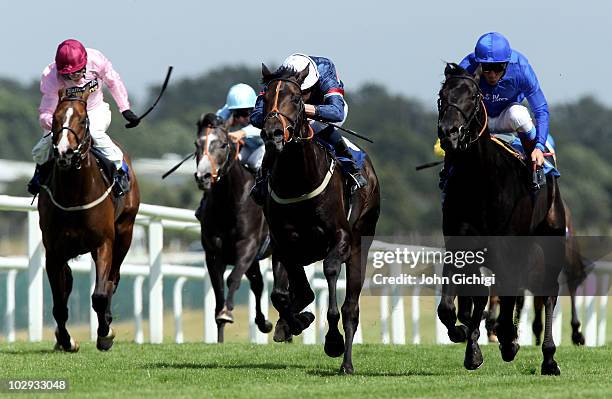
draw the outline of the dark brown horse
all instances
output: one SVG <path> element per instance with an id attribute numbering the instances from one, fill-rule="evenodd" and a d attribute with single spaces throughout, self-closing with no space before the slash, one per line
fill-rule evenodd
<path id="1" fill-rule="evenodd" d="M 565 254 L 567 262 L 563 271 L 563 278 L 567 285 L 571 300 L 571 318 L 570 323 L 572 330 L 572 344 L 579 346 L 585 344 L 585 338 L 580 329 L 581 325 L 576 308 L 576 294 L 578 286 L 586 279 L 586 266 L 582 259 L 579 246 L 576 239 L 571 214 L 567 204 L 564 204 L 567 230 L 566 239 L 567 241 Z M 489 307 L 485 317 L 485 322 L 489 340 L 491 342 L 497 342 L 497 338 L 494 331 L 496 321 L 499 302 L 499 297 L 494 296 L 489 299 Z M 543 327 L 542 316 L 542 312 L 544 305 L 544 297 L 534 297 L 534 307 L 535 315 L 532 324 L 532 331 L 535 337 L 535 344 L 539 346 L 541 344 Z M 460 300 L 458 308 L 458 317 L 461 322 L 465 324 L 465 319 L 461 315 L 469 314 L 471 304 L 462 304 Z M 523 297 L 518 297 L 515 312 L 515 323 L 520 320 L 524 302 Z"/>
<path id="2" fill-rule="evenodd" d="M 349 200 L 348 190 L 335 159 L 313 139 L 313 132 L 306 118 L 304 101 L 300 87 L 308 71 L 298 73 L 291 69 L 281 68 L 273 74 L 263 65 L 263 83 L 268 86 L 263 98 L 265 119 L 262 135 L 266 144 L 265 162 L 271 162 L 270 189 L 264 205 L 264 211 L 269 224 L 274 248 L 274 288 L 271 299 L 280 316 L 275 333 L 275 340 L 285 340 L 302 332 L 314 319 L 313 314 L 302 310 L 314 300 L 314 294 L 306 278 L 304 267 L 321 259 L 329 291 L 329 305 L 327 315 L 329 329 L 325 339 L 325 354 L 334 357 L 345 355 L 340 370 L 344 373 L 353 373 L 352 354 L 352 343 L 359 319 L 359 298 L 364 281 L 368 250 L 372 241 L 380 210 L 380 195 L 378 181 L 370 160 L 366 160 L 363 173 L 368 181 L 367 187 L 356 192 L 352 197 L 352 208 L 347 219 Z M 345 301 L 342 307 L 342 319 L 346 340 L 337 329 L 340 316 L 337 305 L 336 286 L 342 263 L 346 265 L 347 284 Z"/>
<path id="3" fill-rule="evenodd" d="M 38 204 L 43 241 L 46 252 L 46 269 L 53 296 L 53 314 L 57 323 L 56 336 L 56 349 L 74 352 L 78 351 L 79 345 L 70 335 L 66 327 L 68 316 L 68 299 L 72 289 L 72 273 L 67 261 L 79 255 L 91 253 L 96 269 L 96 282 L 92 298 L 92 306 L 98 316 L 97 345 L 98 350 L 110 350 L 115 334 L 110 325 L 112 321 L 111 300 L 120 279 L 120 267 L 131 243 L 133 226 L 139 207 L 139 194 L 138 185 L 131 166 L 129 176 L 131 184 L 130 192 L 118 200 L 111 195 L 113 179 L 105 176 L 92 152 L 93 141 L 89 131 L 89 121 L 86 109 L 89 90 L 65 96 L 66 92 L 60 91 L 60 100 L 53 116 L 52 128 L 54 152 L 52 171 L 47 182 L 43 182 Z"/>
<path id="4" fill-rule="evenodd" d="M 528 183 L 531 179 L 531 169 L 520 164 L 517 159 L 491 140 L 487 124 L 487 116 L 479 86 L 480 70 L 473 76 L 456 64 L 446 64 L 445 79 L 439 94 L 438 134 L 446 154 L 447 163 L 454 168 L 448 180 L 443 208 L 443 229 L 447 250 L 462 250 L 455 237 L 515 236 L 534 236 L 525 240 L 528 244 L 540 237 L 557 237 L 555 246 L 538 247 L 542 251 L 530 253 L 517 251 L 510 247 L 504 249 L 490 265 L 494 272 L 508 283 L 516 283 L 519 289 L 519 278 L 524 276 L 499 265 L 500 261 L 524 262 L 538 260 L 538 278 L 548 289 L 544 302 L 546 318 L 542 350 L 544 358 L 540 372 L 546 375 L 559 375 L 560 371 L 554 358 L 556 349 L 552 335 L 552 317 L 557 298 L 558 286 L 557 279 L 563 268 L 563 256 L 565 249 L 562 243 L 566 228 L 564 209 L 556 179 L 548 175 L 544 188 L 535 193 L 530 190 Z M 473 308 L 467 324 L 457 326 L 454 299 L 460 292 L 451 285 L 445 285 L 438 309 L 438 315 L 453 342 L 467 341 L 464 364 L 470 371 L 481 366 L 483 359 L 478 343 L 480 324 L 489 293 L 486 286 L 475 286 L 470 294 Z M 501 296 L 500 311 L 496 329 L 502 357 L 505 361 L 512 361 L 518 352 L 517 329 L 513 322 L 518 289 L 513 296 Z M 453 264 L 444 264 L 445 276 L 458 272 Z M 502 245 L 510 241 L 506 239 L 499 239 Z M 479 271 L 466 269 L 464 273 Z"/>
<path id="5" fill-rule="evenodd" d="M 256 315 L 255 322 L 261 332 L 266 333 L 271 331 L 272 325 L 262 313 L 260 303 L 264 284 L 258 261 L 270 255 L 268 228 L 261 208 L 254 203 L 249 194 L 255 178 L 237 159 L 238 147 L 230 142 L 226 126 L 213 114 L 202 115 L 198 123 L 198 131 L 196 143 L 196 156 L 197 170 L 195 177 L 199 188 L 204 191 L 200 216 L 202 245 L 205 250 L 207 268 L 215 294 L 216 304 L 215 315 L 218 328 L 218 342 L 223 342 L 224 323 L 233 323 L 234 294 L 240 285 L 241 277 L 246 274 L 256 299 Z M 235 265 L 227 280 L 228 290 L 227 297 L 224 296 L 224 288 L 223 275 L 228 264 Z"/>

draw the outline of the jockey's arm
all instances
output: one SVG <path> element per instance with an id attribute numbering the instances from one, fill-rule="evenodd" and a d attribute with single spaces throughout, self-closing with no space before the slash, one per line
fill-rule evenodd
<path id="1" fill-rule="evenodd" d="M 50 131 L 52 127 L 53 116 L 59 100 L 58 93 L 60 87 L 57 80 L 57 77 L 51 74 L 56 74 L 55 70 L 52 71 L 50 67 L 47 67 L 43 72 L 40 84 L 40 90 L 42 94 L 41 102 L 39 108 L 39 123 L 43 130 Z"/>
<path id="2" fill-rule="evenodd" d="M 264 89 L 262 88 L 256 100 L 255 106 L 250 116 L 250 121 L 252 126 L 259 129 L 263 128 L 264 119 L 263 112 L 264 108 L 264 104 L 263 99 Z"/>
<path id="3" fill-rule="evenodd" d="M 111 62 L 100 52 L 96 50 L 90 49 L 87 55 L 93 55 L 100 71 L 101 78 L 107 86 L 118 107 L 120 112 L 123 112 L 130 109 L 130 103 L 129 103 L 127 90 L 119 74 L 114 69 Z"/>
<path id="4" fill-rule="evenodd" d="M 324 94 L 324 104 L 314 106 L 314 116 L 318 117 L 323 120 L 329 122 L 342 122 L 345 118 L 344 111 L 345 107 L 344 98 L 344 90 L 342 82 L 339 79 L 334 65 L 331 60 L 325 59 L 320 70 L 321 74 L 319 78 L 319 83 L 321 90 Z"/>

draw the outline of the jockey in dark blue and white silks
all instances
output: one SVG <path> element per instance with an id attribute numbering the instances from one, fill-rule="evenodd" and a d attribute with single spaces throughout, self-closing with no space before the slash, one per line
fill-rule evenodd
<path id="1" fill-rule="evenodd" d="M 541 89 L 535 73 L 525 56 L 510 47 L 508 40 L 502 34 L 495 32 L 483 34 L 478 40 L 474 52 L 466 56 L 459 65 L 472 74 L 481 66 L 480 88 L 484 97 L 484 102 L 489 118 L 489 130 L 493 133 L 516 133 L 520 138 L 527 155 L 540 166 L 543 162 L 543 156 L 549 132 L 549 113 L 547 101 Z M 527 108 L 521 104 L 525 98 L 528 102 L 536 120 L 535 125 Z"/>
<path id="2" fill-rule="evenodd" d="M 295 53 L 286 58 L 281 67 L 293 68 L 297 72 L 301 72 L 308 68 L 308 74 L 301 85 L 302 92 L 305 103 L 305 112 L 308 117 L 322 121 L 309 120 L 309 123 L 318 137 L 333 145 L 337 155 L 348 159 L 348 174 L 352 179 L 352 186 L 353 190 L 359 189 L 366 186 L 367 182 L 354 161 L 353 157 L 341 135 L 334 126 L 341 126 L 347 118 L 348 108 L 344 98 L 344 84 L 339 78 L 334 63 L 328 58 Z M 265 86 L 257 99 L 255 107 L 251 115 L 251 121 L 252 125 L 259 128 L 263 127 L 265 117 L 263 95 L 265 91 Z M 261 198 L 263 187 L 268 177 L 263 172 L 252 193 L 254 198 L 258 203 Z M 265 161 L 262 169 L 267 166 Z"/>

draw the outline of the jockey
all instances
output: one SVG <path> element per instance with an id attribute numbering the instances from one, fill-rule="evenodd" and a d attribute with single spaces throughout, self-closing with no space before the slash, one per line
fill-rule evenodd
<path id="1" fill-rule="evenodd" d="M 255 173 L 260 169 L 265 151 L 264 143 L 260 136 L 260 129 L 253 126 L 250 122 L 250 115 L 254 108 L 257 96 L 254 89 L 249 85 L 242 83 L 238 83 L 230 88 L 227 95 L 226 104 L 215 113 L 225 121 L 229 121 L 229 130 L 232 130 L 228 135 L 232 143 L 245 142 L 241 148 L 239 156 L 242 163 L 247 165 L 251 171 Z"/>
<path id="2" fill-rule="evenodd" d="M 296 52 L 285 59 L 281 66 L 293 68 L 297 72 L 301 72 L 307 68 L 309 72 L 301 86 L 302 96 L 305 103 L 305 114 L 327 123 L 311 120 L 310 124 L 316 134 L 333 145 L 337 156 L 343 157 L 354 160 L 343 137 L 331 123 L 341 126 L 347 118 L 348 107 L 344 99 L 344 87 L 342 82 L 338 77 L 335 66 L 329 58 L 309 56 Z M 270 165 L 267 155 L 263 162 L 260 174 L 252 191 L 252 195 L 257 203 L 262 203 L 267 189 L 267 179 Z M 264 123 L 264 116 L 263 91 L 258 97 L 251 119 L 252 125 L 261 129 Z M 353 179 L 352 190 L 357 190 L 366 186 L 367 182 L 353 161 L 350 165 L 349 176 Z"/>
<path id="3" fill-rule="evenodd" d="M 114 177 L 115 184 L 113 189 L 115 196 L 119 197 L 128 192 L 130 187 L 126 171 L 122 168 L 123 154 L 121 150 L 111 139 L 106 132 L 111 122 L 111 113 L 108 103 L 104 102 L 101 82 L 105 83 L 108 88 L 124 118 L 134 126 L 139 123 L 139 119 L 130 109 L 127 91 L 119 75 L 113 68 L 112 64 L 100 51 L 90 48 L 85 48 L 78 40 L 70 39 L 62 42 L 58 46 L 54 62 L 47 66 L 43 72 L 40 85 L 42 97 L 39 109 L 39 123 L 45 132 L 49 132 L 52 128 L 53 115 L 59 100 L 58 90 L 77 86 L 81 87 L 91 82 L 92 91 L 87 100 L 87 112 L 90 123 L 89 127 L 94 147 L 98 150 L 109 160 L 114 163 L 116 170 Z M 45 180 L 49 167 L 45 165 L 50 158 L 52 143 L 52 134 L 47 134 L 36 144 L 32 151 L 33 158 L 37 165 L 34 176 L 28 185 L 28 191 L 34 195 L 38 194 L 41 182 Z"/>
<path id="4" fill-rule="evenodd" d="M 520 139 L 526 154 L 539 167 L 544 163 L 544 153 L 549 130 L 549 113 L 547 101 L 541 89 L 536 75 L 526 57 L 517 51 L 512 49 L 508 41 L 502 34 L 495 32 L 490 32 L 481 36 L 476 43 L 475 50 L 464 58 L 459 65 L 473 75 L 480 66 L 482 71 L 479 81 L 485 107 L 488 114 L 488 125 L 491 133 L 516 133 Z M 520 103 L 526 98 L 535 118 L 535 124 L 527 108 Z M 446 164 L 441 174 L 441 187 L 445 186 L 447 165 Z"/>
<path id="5" fill-rule="evenodd" d="M 229 121 L 229 131 L 228 136 L 233 143 L 237 143 L 243 141 L 244 145 L 241 146 L 239 157 L 242 163 L 247 165 L 253 173 L 257 173 L 261 167 L 262 162 L 265 152 L 264 143 L 260 136 L 260 129 L 256 128 L 250 124 L 250 115 L 255 105 L 257 96 L 255 90 L 249 85 L 243 83 L 239 83 L 232 86 L 228 92 L 225 105 L 215 113 L 216 115 L 224 121 Z M 202 210 L 204 209 L 206 199 L 206 195 L 203 195 L 199 206 L 195 212 L 195 217 L 201 221 Z"/>

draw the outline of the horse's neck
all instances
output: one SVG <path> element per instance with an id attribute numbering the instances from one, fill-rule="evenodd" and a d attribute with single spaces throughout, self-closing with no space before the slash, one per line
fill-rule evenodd
<path id="1" fill-rule="evenodd" d="M 312 190 L 320 183 L 327 171 L 328 166 L 325 161 L 325 155 L 324 150 L 315 143 L 313 139 L 299 144 L 291 144 L 285 147 L 277 156 L 272 176 L 272 180 L 275 187 L 281 187 L 291 192 L 295 190 L 300 193 Z"/>
<path id="2" fill-rule="evenodd" d="M 52 182 L 53 194 L 57 200 L 66 204 L 79 203 L 93 199 L 101 194 L 107 189 L 106 185 L 102 183 L 101 175 L 97 168 L 96 161 L 92 155 L 88 154 L 81 164 L 81 168 L 77 170 L 73 168 L 62 170 L 58 166 L 54 166 Z"/>
<path id="3" fill-rule="evenodd" d="M 240 165 L 239 161 L 231 159 L 228 168 L 219 181 L 215 183 L 212 192 L 216 199 L 219 199 L 215 203 L 232 212 L 244 201 L 245 193 L 250 191 L 252 184 L 248 184 L 248 172 Z"/>

